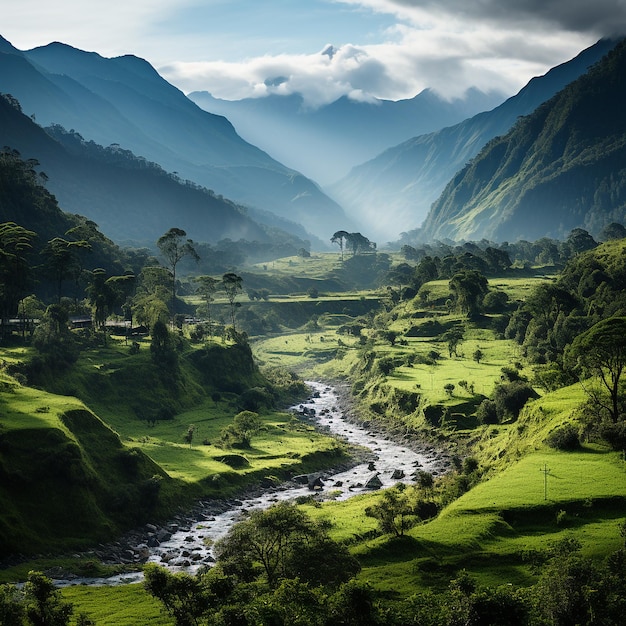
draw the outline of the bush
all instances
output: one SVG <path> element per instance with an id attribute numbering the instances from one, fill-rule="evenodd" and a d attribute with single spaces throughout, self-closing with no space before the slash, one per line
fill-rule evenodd
<path id="1" fill-rule="evenodd" d="M 486 399 L 481 402 L 476 412 L 476 416 L 479 423 L 485 425 L 492 424 L 496 424 L 499 422 L 498 417 L 496 406 L 494 401 Z"/>
<path id="2" fill-rule="evenodd" d="M 613 450 L 620 451 L 626 450 L 626 422 L 617 423 L 607 422 L 601 425 L 599 430 L 600 432 L 600 436 L 610 445 Z"/>
<path id="3" fill-rule="evenodd" d="M 507 418 L 515 420 L 518 416 L 524 406 L 529 399 L 538 397 L 537 394 L 531 386 L 525 382 L 517 381 L 498 385 L 495 389 L 493 398 L 496 408 L 498 417 L 501 421 Z"/>
<path id="4" fill-rule="evenodd" d="M 580 448 L 580 443 L 578 431 L 571 423 L 556 430 L 550 434 L 547 440 L 547 444 L 554 449 L 565 451 L 573 451 Z"/>

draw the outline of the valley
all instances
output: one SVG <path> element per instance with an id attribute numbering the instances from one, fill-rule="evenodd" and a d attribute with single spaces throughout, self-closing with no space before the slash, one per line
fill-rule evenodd
<path id="1" fill-rule="evenodd" d="M 621 624 L 626 594 L 626 219 L 623 105 L 626 42 L 606 39 L 530 84 L 517 95 L 493 110 L 389 148 L 333 186 L 340 205 L 316 183 L 241 138 L 228 119 L 201 109 L 141 59 L 128 55 L 109 59 L 57 43 L 23 52 L 0 37 L 0 42 L 0 253 L 0 625 L 7 626 L 261 625 L 452 626 L 459 624 L 553 626 Z M 397 104 L 357 105 L 344 99 L 317 116 L 291 110 L 290 124 L 303 115 L 315 134 L 336 109 L 381 123 L 368 146 L 381 146 L 387 126 L 400 136 L 409 127 L 388 117 Z M 421 102 L 432 98 L 427 93 L 402 105 L 408 124 Z M 457 119 L 469 101 L 448 103 L 439 113 Z"/>

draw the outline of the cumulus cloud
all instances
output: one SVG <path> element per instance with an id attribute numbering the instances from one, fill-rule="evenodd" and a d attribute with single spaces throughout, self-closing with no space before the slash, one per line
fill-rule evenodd
<path id="1" fill-rule="evenodd" d="M 518 26 L 495 29 L 489 24 L 478 21 L 470 23 L 430 14 L 428 24 L 416 25 L 416 15 L 410 21 L 403 13 L 402 20 L 385 32 L 382 43 L 363 45 L 349 43 L 329 45 L 311 54 L 264 56 L 237 62 L 172 63 L 159 68 L 165 77 L 185 91 L 208 91 L 216 97 L 227 99 L 264 96 L 273 93 L 283 94 L 300 93 L 311 108 L 321 105 L 345 95 L 361 99 L 381 98 L 386 99 L 410 98 L 429 87 L 448 99 L 463 97 L 468 88 L 475 87 L 486 92 L 497 91 L 513 94 L 534 76 L 544 73 L 551 67 L 570 58 L 595 41 L 598 37 L 582 34 L 553 31 L 549 37 L 539 29 L 520 30 Z M 278 85 L 272 79 L 276 76 L 282 77 Z"/>
<path id="2" fill-rule="evenodd" d="M 185 91 L 208 91 L 217 97 L 232 99 L 301 92 L 309 106 L 315 107 L 345 95 L 364 100 L 375 98 L 399 99 L 412 97 L 427 87 L 448 98 L 462 97 L 469 87 L 513 94 L 531 78 L 570 58 L 601 37 L 626 33 L 626 0 L 327 0 L 286 6 L 269 3 L 252 15 L 257 19 L 271 19 L 272 31 L 253 20 L 245 36 L 236 31 L 241 21 L 236 9 L 255 6 L 244 0 L 232 4 L 219 0 L 129 0 L 58 0 L 55 4 L 38 0 L 19 0 L 3 15 L 2 34 L 21 50 L 55 40 L 108 56 L 130 53 L 147 58 L 170 81 Z M 297 12 L 322 7 L 342 12 L 352 12 L 351 16 L 380 16 L 385 29 L 326 43 L 323 26 L 333 20 L 316 21 L 309 30 L 296 32 L 304 18 Z M 288 44 L 304 32 L 314 32 L 317 27 L 324 40 L 311 44 L 311 51 L 300 42 L 297 55 L 288 52 L 295 49 Z M 228 7 L 231 20 L 222 28 L 216 17 Z M 257 54 L 254 50 L 269 51 L 271 43 L 281 54 Z M 232 55 L 219 59 L 220 44 Z M 340 30 L 334 30 L 333 37 L 341 37 Z M 207 40 L 213 45 L 207 55 Z M 238 48 L 246 48 L 239 59 Z"/>

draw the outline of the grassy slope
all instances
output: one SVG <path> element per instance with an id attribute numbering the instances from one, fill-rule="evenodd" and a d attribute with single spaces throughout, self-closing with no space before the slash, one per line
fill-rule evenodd
<path id="1" fill-rule="evenodd" d="M 550 449 L 545 442 L 550 432 L 566 423 L 575 422 L 576 408 L 586 399 L 580 386 L 572 386 L 546 395 L 528 405 L 516 423 L 456 431 L 457 439 L 470 441 L 487 479 L 447 507 L 439 517 L 412 530 L 403 540 L 391 540 L 388 536 L 366 541 L 367 532 L 376 529 L 375 521 L 365 516 L 364 510 L 379 496 L 375 494 L 362 495 L 347 502 L 323 504 L 322 509 L 310 508 L 311 515 L 328 517 L 334 522 L 336 538 L 349 541 L 365 566 L 361 576 L 382 591 L 407 595 L 422 587 L 445 587 L 458 570 L 465 568 L 486 584 L 529 584 L 535 579 L 527 554 L 541 550 L 560 537 L 574 535 L 582 542 L 585 553 L 601 558 L 619 546 L 618 523 L 626 517 L 626 465 L 619 455 L 597 446 L 587 445 L 579 452 L 564 453 Z M 422 394 L 427 404 L 442 404 L 452 410 L 471 410 L 472 396 L 458 386 L 460 379 L 474 383 L 476 393 L 488 395 L 500 380 L 501 368 L 522 359 L 517 344 L 499 338 L 494 331 L 469 324 L 457 357 L 448 357 L 446 345 L 432 337 L 407 337 L 407 345 L 390 346 L 378 340 L 372 348 L 379 356 L 399 356 L 413 352 L 424 353 L 434 348 L 443 356 L 435 366 L 419 365 L 397 367 L 391 375 L 370 381 L 362 393 L 365 403 L 389 400 L 393 388 Z M 269 362 L 287 357 L 293 363 L 305 361 L 308 375 L 344 377 L 358 367 L 360 345 L 356 339 L 335 335 L 336 325 L 325 323 L 317 333 L 299 333 L 260 342 L 256 348 L 261 358 Z M 533 285 L 547 277 L 491 280 L 491 286 L 507 291 L 511 300 L 523 299 Z M 411 304 L 400 306 L 391 327 L 402 333 L 421 320 L 413 315 L 420 308 Z M 431 300 L 445 300 L 448 296 L 447 280 L 427 284 Z M 418 412 L 400 417 L 408 425 L 425 428 Z M 460 318 L 435 309 L 442 325 Z M 442 390 L 447 381 L 457 385 L 451 398 Z M 548 467 L 548 497 L 544 500 L 544 476 L 541 470 Z M 479 347 L 485 355 L 479 364 L 470 355 Z M 396 419 L 402 412 L 389 411 L 385 419 Z M 332 353 L 338 351 L 341 359 L 330 360 Z"/>
<path id="2" fill-rule="evenodd" d="M 122 501 L 136 494 L 144 482 L 159 472 L 159 468 L 146 457 L 139 455 L 128 464 L 125 449 L 118 436 L 78 400 L 24 387 L 4 375 L 0 400 L 0 472 L 2 476 L 0 491 L 0 544 L 2 555 L 17 551 L 28 553 L 55 550 L 65 545 L 84 546 L 103 540 L 136 518 L 133 506 L 123 510 Z"/>
<path id="3" fill-rule="evenodd" d="M 283 412 L 262 412 L 263 428 L 247 450 L 228 450 L 219 445 L 220 432 L 240 410 L 235 391 L 223 391 L 217 403 L 210 398 L 213 390 L 239 384 L 238 392 L 265 382 L 246 355 L 233 348 L 216 345 L 205 352 L 194 350 L 181 358 L 178 377 L 154 367 L 146 344 L 133 356 L 122 343 L 112 341 L 108 347 L 86 351 L 71 371 L 44 375 L 44 384 L 58 395 L 19 385 L 6 374 L 0 383 L 0 530 L 0 554 L 32 553 L 91 546 L 137 524 L 163 517 L 193 498 L 204 496 L 227 497 L 262 479 L 274 480 L 318 466 L 330 466 L 343 461 L 343 447 Z M 138 408 L 148 413 L 163 406 L 169 406 L 175 414 L 172 419 L 156 421 L 154 427 L 137 417 Z M 7 360 L 27 359 L 28 350 L 6 350 Z M 197 427 L 191 448 L 182 438 L 191 423 Z M 154 475 L 160 475 L 158 500 L 151 490 Z M 234 465 L 228 456 L 234 452 L 241 464 Z M 89 401 L 89 409 L 77 398 Z"/>

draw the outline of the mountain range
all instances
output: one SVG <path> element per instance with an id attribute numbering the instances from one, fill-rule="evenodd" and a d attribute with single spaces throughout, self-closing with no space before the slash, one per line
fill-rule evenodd
<path id="1" fill-rule="evenodd" d="M 11 94 L 19 101 L 24 112 L 43 126 L 58 124 L 104 146 L 117 145 L 159 165 L 167 171 L 205 187 L 236 202 L 261 211 L 260 216 L 268 211 L 302 225 L 311 233 L 327 241 L 329 234 L 349 223 L 341 207 L 322 192 L 318 185 L 298 172 L 283 165 L 258 148 L 241 139 L 227 119 L 202 110 L 180 91 L 162 78 L 148 62 L 130 55 L 109 59 L 92 52 L 85 52 L 60 43 L 54 43 L 27 51 L 19 51 L 4 39 L 0 39 L 0 92 Z"/>
<path id="2" fill-rule="evenodd" d="M 574 59 L 533 80 L 516 95 L 495 108 L 448 127 L 410 139 L 359 166 L 329 189 L 335 200 L 324 194 L 317 184 L 241 138 L 227 118 L 206 112 L 160 76 L 147 62 L 132 56 L 108 59 L 58 43 L 22 52 L 0 37 L 0 127 L 0 144 L 18 150 L 25 159 L 37 158 L 48 177 L 46 187 L 56 195 L 63 209 L 87 216 L 115 241 L 152 242 L 172 226 L 183 228 L 194 240 L 212 242 L 222 239 L 288 242 L 288 247 L 323 247 L 335 230 L 360 230 L 373 240 L 401 235 L 401 243 L 439 239 L 473 239 L 514 240 L 519 238 L 562 237 L 575 227 L 598 232 L 611 221 L 623 221 L 624 142 L 623 41 L 601 40 Z M 408 128 L 437 121 L 413 120 L 417 112 L 436 108 L 436 97 L 428 90 L 409 102 L 368 104 L 343 99 L 315 113 L 298 113 L 299 97 L 233 104 L 241 113 L 252 108 L 276 121 L 282 107 L 287 136 L 299 115 L 303 121 L 302 137 L 324 127 L 336 142 L 372 146 Z M 362 143 L 356 141 L 358 123 L 370 117 L 369 125 L 361 129 Z M 443 111 L 443 115 L 458 115 L 457 104 Z"/>
<path id="3" fill-rule="evenodd" d="M 583 228 L 595 235 L 611 222 L 623 223 L 626 218 L 626 87 L 626 40 L 622 40 L 595 66 L 529 115 L 519 119 L 510 132 L 489 142 L 475 159 L 453 178 L 432 208 L 423 226 L 422 237 L 427 240 L 446 238 L 475 240 L 485 238 L 498 241 L 523 239 L 534 240 L 543 237 L 563 238 L 574 228 Z"/>
<path id="4" fill-rule="evenodd" d="M 375 158 L 354 168 L 349 175 L 326 189 L 341 204 L 349 215 L 359 215 L 367 231 L 380 238 L 395 239 L 401 232 L 418 228 L 427 216 L 431 206 L 458 171 L 481 150 L 488 141 L 509 131 L 519 117 L 529 114 L 572 81 L 578 78 L 615 46 L 615 41 L 601 40 L 571 60 L 554 68 L 543 76 L 532 79 L 520 92 L 492 110 L 480 113 L 455 125 L 413 138 L 385 151 Z M 380 221 L 381 207 L 384 207 L 386 220 Z"/>
<path id="5" fill-rule="evenodd" d="M 409 138 L 460 122 L 482 111 L 489 110 L 502 102 L 505 96 L 498 92 L 487 94 L 472 88 L 462 97 L 447 101 L 428 88 L 413 98 L 396 101 L 377 99 L 362 101 L 345 96 L 325 105 L 314 107 L 308 105 L 300 94 L 279 95 L 230 101 L 214 98 L 209 92 L 192 92 L 187 96 L 208 112 L 226 116 L 243 137 L 316 180 L 323 186 L 337 181 L 348 173 L 352 167 Z"/>

